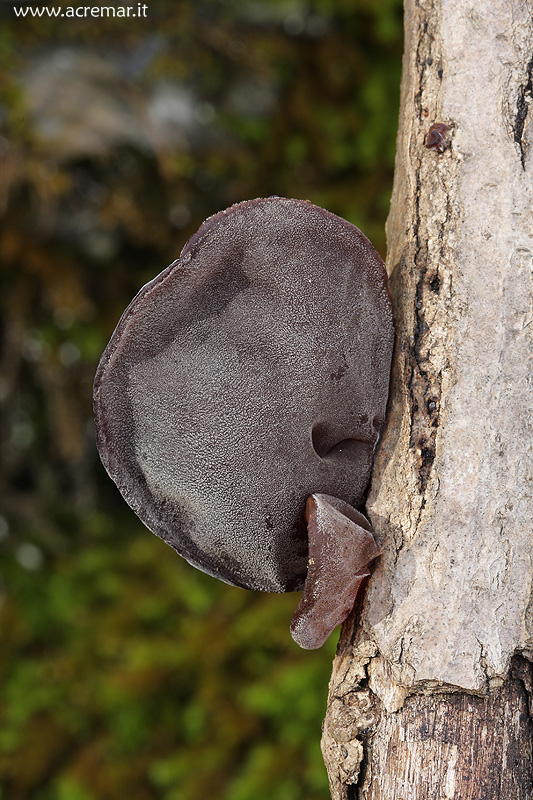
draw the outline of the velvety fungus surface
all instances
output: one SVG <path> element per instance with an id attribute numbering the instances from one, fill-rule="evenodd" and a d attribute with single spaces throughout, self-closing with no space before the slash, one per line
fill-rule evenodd
<path id="1" fill-rule="evenodd" d="M 229 583 L 252 589 L 283 592 L 302 588 L 307 573 L 308 549 L 305 507 L 310 494 L 330 495 L 351 506 L 360 505 L 370 476 L 373 453 L 385 415 L 393 339 L 391 304 L 383 262 L 366 237 L 352 224 L 305 201 L 275 197 L 242 202 L 207 219 L 183 249 L 180 258 L 140 290 L 123 315 L 103 355 L 95 379 L 94 402 L 98 446 L 103 463 L 122 495 L 146 525 L 193 565 Z"/>

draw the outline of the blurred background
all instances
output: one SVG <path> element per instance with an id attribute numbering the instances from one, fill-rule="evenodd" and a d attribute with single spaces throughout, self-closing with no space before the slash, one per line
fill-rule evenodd
<path id="1" fill-rule="evenodd" d="M 95 448 L 91 406 L 92 382 L 97 362 L 124 308 L 141 286 L 173 260 L 204 218 L 237 201 L 274 194 L 308 199 L 356 223 L 384 255 L 384 225 L 390 198 L 399 96 L 402 26 L 401 0 L 147 0 L 146 18 L 53 19 L 15 16 L 11 1 L 0 3 L 0 197 L 1 409 L 0 450 L 0 800 L 267 800 L 316 800 L 329 797 L 319 744 L 336 633 L 320 652 L 300 652 L 287 629 L 298 596 L 257 594 L 226 586 L 196 571 L 142 526 L 102 469 Z"/>

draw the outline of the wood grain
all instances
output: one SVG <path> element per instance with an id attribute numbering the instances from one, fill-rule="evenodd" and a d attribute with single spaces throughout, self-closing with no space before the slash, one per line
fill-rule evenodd
<path id="1" fill-rule="evenodd" d="M 449 800 L 531 800 L 533 787 L 532 755 L 533 751 L 533 724 L 529 709 L 532 672 L 530 662 L 516 657 L 509 679 L 501 687 L 484 698 L 462 693 L 419 695 L 409 697 L 400 711 L 382 716 L 373 734 L 367 762 L 363 761 L 359 784 L 346 792 L 348 800 Z"/>

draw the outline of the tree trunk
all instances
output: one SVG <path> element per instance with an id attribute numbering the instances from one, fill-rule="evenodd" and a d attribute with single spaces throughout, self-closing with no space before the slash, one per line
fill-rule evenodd
<path id="1" fill-rule="evenodd" d="M 531 658 L 533 649 L 532 594 L 532 414 L 533 160 L 532 139 L 533 10 L 529 1 L 501 0 L 462 3 L 455 0 L 405 0 L 406 40 L 395 180 L 387 231 L 397 337 L 392 381 L 389 420 L 378 453 L 367 509 L 383 552 L 369 584 L 361 611 L 345 624 L 334 665 L 322 744 L 334 798 L 432 800 L 441 798 L 526 800 L 532 792 Z M 447 148 L 441 153 L 426 146 L 428 130 L 435 122 L 448 126 L 435 141 Z"/>

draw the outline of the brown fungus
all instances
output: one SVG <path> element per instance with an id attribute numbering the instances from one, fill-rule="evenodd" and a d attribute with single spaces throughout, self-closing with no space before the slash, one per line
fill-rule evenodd
<path id="1" fill-rule="evenodd" d="M 307 499 L 306 508 L 309 547 L 307 575 L 302 596 L 291 621 L 291 636 L 303 649 L 317 649 L 324 643 L 334 629 L 345 620 L 352 609 L 358 591 L 364 578 L 369 576 L 368 566 L 380 553 L 371 531 L 370 523 L 362 514 L 346 503 L 336 498 L 321 494 L 315 494 Z"/>
<path id="2" fill-rule="evenodd" d="M 446 149 L 448 145 L 446 138 L 446 135 L 449 129 L 448 126 L 443 123 L 434 123 L 428 130 L 425 140 L 425 147 L 430 150 L 434 150 L 441 155 Z"/>
<path id="3" fill-rule="evenodd" d="M 183 249 L 180 258 L 140 290 L 123 315 L 103 355 L 95 379 L 94 403 L 98 447 L 105 467 L 127 501 L 144 523 L 193 565 L 229 583 L 250 589 L 288 591 L 302 588 L 306 577 L 308 548 L 304 510 L 309 496 L 320 492 L 355 507 L 361 503 L 370 475 L 373 453 L 385 415 L 393 337 L 391 305 L 384 265 L 371 244 L 354 225 L 305 201 L 273 197 L 238 204 L 207 219 Z"/>

